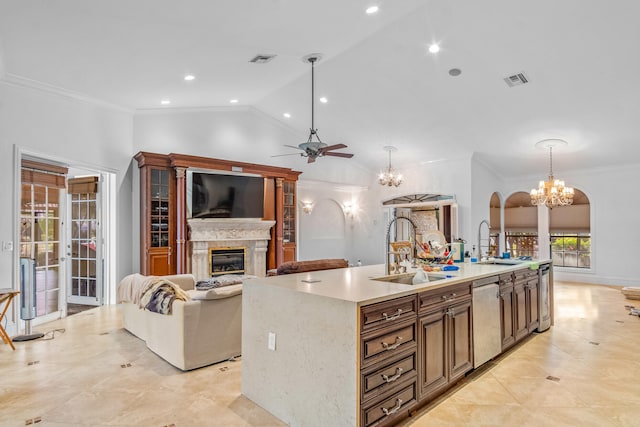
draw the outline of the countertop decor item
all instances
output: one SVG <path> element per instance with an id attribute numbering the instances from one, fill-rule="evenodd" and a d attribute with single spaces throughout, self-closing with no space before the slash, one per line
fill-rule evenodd
<path id="1" fill-rule="evenodd" d="M 559 139 L 546 139 L 536 143 L 536 148 L 549 148 L 549 175 L 547 181 L 540 181 L 538 189 L 532 189 L 530 193 L 531 199 L 531 203 L 536 206 L 544 204 L 549 208 L 560 206 L 569 205 L 573 203 L 574 189 L 570 187 L 566 187 L 564 181 L 560 180 L 554 178 L 552 167 L 552 151 L 554 147 L 568 145 L 566 141 Z"/>
<path id="2" fill-rule="evenodd" d="M 393 186 L 398 187 L 402 183 L 403 179 L 402 175 L 395 172 L 391 165 L 391 152 L 396 151 L 398 148 L 391 146 L 384 146 L 383 149 L 389 153 L 389 162 L 388 167 L 384 171 L 379 174 L 378 179 L 379 184 L 385 186 Z"/>

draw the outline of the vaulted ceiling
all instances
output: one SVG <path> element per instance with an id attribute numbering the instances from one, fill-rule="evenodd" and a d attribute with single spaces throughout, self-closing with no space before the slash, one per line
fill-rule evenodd
<path id="1" fill-rule="evenodd" d="M 525 2 L 501 0 L 322 0 L 104 0 L 0 0 L 0 72 L 5 80 L 57 88 L 136 111 L 161 108 L 225 107 L 249 106 L 261 111 L 289 128 L 298 139 L 260 147 L 268 164 L 270 155 L 288 152 L 282 145 L 304 142 L 310 126 L 310 66 L 301 59 L 310 52 L 323 54 L 316 68 L 316 95 L 329 98 L 326 104 L 316 103 L 316 126 L 324 142 L 346 144 L 354 159 L 336 159 L 377 171 L 387 163 L 386 145 L 394 145 L 393 166 L 409 165 L 474 154 L 478 159 L 507 178 L 531 174 L 545 178 L 549 153 L 533 146 L 541 139 L 562 138 L 570 145 L 554 154 L 554 170 L 561 176 L 563 171 L 636 163 L 640 160 L 640 79 L 640 24 L 640 2 L 625 0 L 614 2 L 574 0 Z M 529 83 L 510 88 L 503 78 L 523 72 Z M 276 54 L 273 60 L 262 65 L 248 62 L 258 54 Z M 365 8 L 374 3 L 381 7 L 376 14 L 366 15 Z M 426 48 L 436 41 L 442 49 L 434 55 Z M 293 167 L 304 159 L 294 156 L 284 158 Z M 462 71 L 457 77 L 449 74 L 453 67 Z M 196 76 L 192 82 L 183 80 L 186 73 Z M 162 99 L 171 99 L 169 106 L 159 105 Z"/>

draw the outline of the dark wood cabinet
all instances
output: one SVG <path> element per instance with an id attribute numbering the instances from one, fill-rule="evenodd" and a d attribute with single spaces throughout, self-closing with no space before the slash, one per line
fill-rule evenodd
<path id="1" fill-rule="evenodd" d="M 488 326 L 473 324 L 473 308 L 472 281 L 426 291 L 361 307 L 359 320 L 360 330 L 360 425 L 365 427 L 394 425 L 409 413 L 438 397 L 473 369 L 474 354 L 473 345 L 473 329 Z M 499 289 L 502 350 L 506 350 L 538 328 L 540 315 L 540 276 L 537 270 L 521 269 L 489 278 L 490 283 L 498 283 Z"/>
<path id="2" fill-rule="evenodd" d="M 500 280 L 500 305 L 501 327 L 502 349 L 504 351 L 515 343 L 514 316 L 513 318 L 515 301 L 513 283 L 512 279 L 506 280 Z"/>
<path id="3" fill-rule="evenodd" d="M 360 425 L 364 427 L 389 426 L 406 417 L 417 402 L 417 374 L 418 370 L 416 300 L 416 295 L 411 295 L 362 307 L 360 311 L 361 334 L 360 339 L 360 382 L 361 386 L 360 403 Z"/>
<path id="4" fill-rule="evenodd" d="M 139 152 L 134 156 L 140 170 L 140 183 L 141 273 L 147 275 L 163 275 L 189 272 L 187 248 L 188 237 L 186 171 L 190 168 L 215 171 L 262 175 L 265 179 L 264 200 L 255 202 L 263 204 L 264 220 L 275 220 L 267 252 L 267 269 L 275 268 L 285 261 L 295 260 L 296 252 L 296 188 L 299 172 L 284 168 L 172 153 L 166 154 Z"/>
<path id="5" fill-rule="evenodd" d="M 516 342 L 528 335 L 527 314 L 525 283 L 519 282 L 514 283 L 514 310 L 513 315 L 515 322 L 514 331 L 515 329 L 515 340 Z"/>
<path id="6" fill-rule="evenodd" d="M 537 329 L 540 325 L 539 288 L 539 277 L 535 277 L 530 279 L 525 286 L 526 298 L 527 321 L 528 333 L 531 333 Z"/>
<path id="7" fill-rule="evenodd" d="M 501 312 L 501 325 L 502 345 L 503 351 L 509 347 L 527 336 L 539 326 L 539 276 L 537 270 L 522 269 L 514 272 L 509 279 L 501 275 L 500 286 Z"/>
<path id="8" fill-rule="evenodd" d="M 419 318 L 419 334 L 418 338 L 419 352 L 419 395 L 421 400 L 430 398 L 439 394 L 462 377 L 473 368 L 472 313 L 471 287 L 468 283 L 461 286 L 452 287 L 445 292 L 439 291 L 422 293 L 419 298 L 421 310 Z"/>
<path id="9" fill-rule="evenodd" d="M 141 273 L 147 275 L 161 275 L 176 274 L 175 263 L 172 257 L 174 251 L 175 231 L 175 174 L 171 168 L 168 160 L 165 156 L 150 155 L 143 157 L 136 157 L 140 167 L 140 182 L 141 186 L 140 197 L 140 227 Z"/>

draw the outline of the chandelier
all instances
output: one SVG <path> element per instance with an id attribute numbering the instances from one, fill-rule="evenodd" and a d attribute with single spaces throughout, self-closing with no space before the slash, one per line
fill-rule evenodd
<path id="1" fill-rule="evenodd" d="M 536 206 L 545 204 L 548 208 L 573 204 L 574 189 L 570 187 L 566 187 L 564 181 L 560 180 L 554 178 L 552 167 L 552 153 L 553 147 L 567 145 L 566 141 L 558 139 L 548 139 L 536 143 L 536 147 L 549 148 L 549 176 L 547 181 L 540 181 L 538 189 L 532 189 L 530 193 L 531 199 L 531 203 Z"/>
<path id="2" fill-rule="evenodd" d="M 398 187 L 402 182 L 403 178 L 401 174 L 395 173 L 391 165 L 391 152 L 396 151 L 396 148 L 392 146 L 386 146 L 382 148 L 389 153 L 389 162 L 388 167 L 384 171 L 379 174 L 378 179 L 379 184 L 385 186 L 393 186 Z"/>

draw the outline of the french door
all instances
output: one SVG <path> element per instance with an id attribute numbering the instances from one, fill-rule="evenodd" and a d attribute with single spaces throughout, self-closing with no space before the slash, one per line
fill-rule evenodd
<path id="1" fill-rule="evenodd" d="M 35 298 L 36 316 L 40 317 L 58 312 L 60 303 L 60 287 L 59 283 L 60 261 L 60 206 L 62 190 L 54 186 L 40 185 L 23 181 L 21 201 L 21 225 L 20 256 L 35 260 Z"/>
<path id="2" fill-rule="evenodd" d="M 82 177 L 68 180 L 68 201 L 69 211 L 67 223 L 67 234 L 69 238 L 67 244 L 68 274 L 67 303 L 93 305 L 101 305 L 103 297 L 103 272 L 102 253 L 101 208 L 98 177 Z"/>

